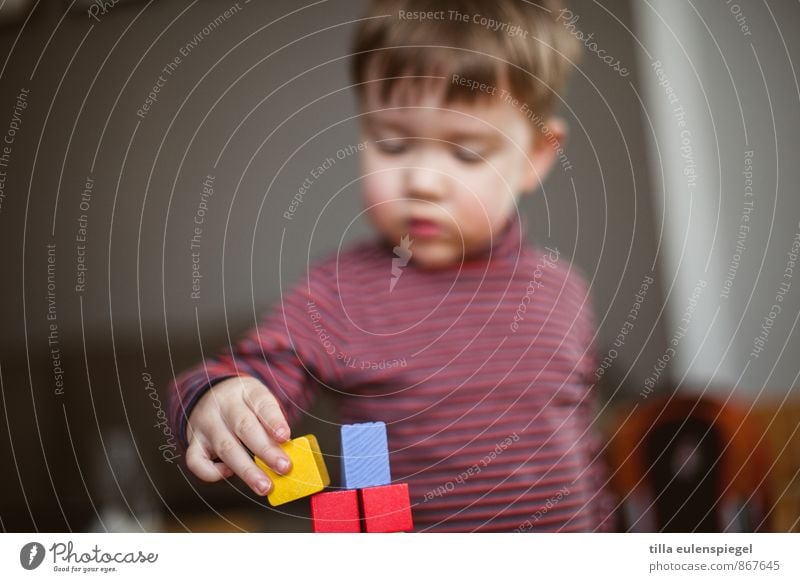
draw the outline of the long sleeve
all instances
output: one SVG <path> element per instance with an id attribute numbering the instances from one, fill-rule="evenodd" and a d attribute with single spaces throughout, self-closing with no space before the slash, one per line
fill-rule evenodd
<path id="1" fill-rule="evenodd" d="M 169 416 L 172 427 L 182 446 L 186 448 L 186 426 L 188 417 L 195 403 L 214 384 L 231 377 L 248 376 L 256 378 L 266 385 L 276 397 L 290 425 L 294 425 L 313 402 L 315 390 L 320 383 L 330 385 L 341 381 L 341 358 L 346 353 L 345 336 L 340 325 L 339 301 L 333 276 L 327 268 L 317 267 L 308 277 L 293 287 L 260 323 L 230 349 L 180 374 L 170 386 Z"/>
<path id="2" fill-rule="evenodd" d="M 600 410 L 596 372 L 599 361 L 597 352 L 596 321 L 590 293 L 586 287 L 585 280 L 581 276 L 580 281 L 585 290 L 583 294 L 586 298 L 578 324 L 578 334 L 581 339 L 581 345 L 585 346 L 580 361 L 581 375 L 584 379 L 587 392 L 579 408 L 586 431 L 585 436 L 587 440 L 586 450 L 590 456 L 587 477 L 594 491 L 586 509 L 592 514 L 592 521 L 596 524 L 595 531 L 604 532 L 614 531 L 614 500 L 608 488 L 608 471 L 605 461 L 603 447 L 603 440 L 598 426 Z"/>

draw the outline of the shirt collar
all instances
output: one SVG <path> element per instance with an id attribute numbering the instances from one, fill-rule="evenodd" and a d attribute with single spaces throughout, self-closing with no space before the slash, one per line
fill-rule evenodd
<path id="1" fill-rule="evenodd" d="M 482 250 L 465 257 L 463 261 L 447 267 L 432 269 L 436 271 L 441 270 L 482 267 L 490 263 L 494 264 L 500 261 L 508 259 L 516 261 L 522 253 L 525 243 L 527 228 L 527 220 L 515 211 L 507 220 L 497 236 Z M 384 239 L 380 239 L 380 243 L 388 252 L 393 254 L 393 244 Z"/>
<path id="2" fill-rule="evenodd" d="M 499 260 L 510 259 L 516 259 L 522 252 L 522 248 L 524 244 L 526 228 L 523 218 L 518 213 L 514 212 L 505 223 L 503 228 L 484 250 L 473 254 L 464 258 L 464 266 L 471 266 L 477 264 L 484 264 L 488 261 L 495 262 Z"/>

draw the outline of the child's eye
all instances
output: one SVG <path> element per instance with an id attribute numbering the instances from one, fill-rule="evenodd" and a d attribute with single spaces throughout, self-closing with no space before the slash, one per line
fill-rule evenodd
<path id="1" fill-rule="evenodd" d="M 484 156 L 477 152 L 463 146 L 458 146 L 455 150 L 455 157 L 459 160 L 463 162 L 472 164 L 481 162 L 484 160 Z"/>
<path id="2" fill-rule="evenodd" d="M 395 139 L 388 139 L 376 140 L 376 144 L 381 152 L 391 155 L 396 155 L 404 153 L 409 147 L 406 140 L 399 139 L 393 138 Z"/>

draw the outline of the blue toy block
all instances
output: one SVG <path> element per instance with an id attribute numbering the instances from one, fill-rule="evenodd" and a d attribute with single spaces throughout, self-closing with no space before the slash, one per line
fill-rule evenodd
<path id="1" fill-rule="evenodd" d="M 386 427 L 384 422 L 373 422 L 341 426 L 341 443 L 342 447 L 341 464 L 341 474 L 344 487 L 348 489 L 357 489 L 391 484 L 391 478 Z"/>

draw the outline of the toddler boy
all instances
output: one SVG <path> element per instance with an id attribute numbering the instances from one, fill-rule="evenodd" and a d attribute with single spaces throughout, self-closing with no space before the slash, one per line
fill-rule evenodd
<path id="1" fill-rule="evenodd" d="M 253 462 L 249 449 L 280 474 L 290 467 L 278 444 L 290 438 L 290 428 L 310 406 L 317 389 L 336 393 L 343 423 L 383 421 L 387 424 L 393 479 L 409 483 L 416 528 L 427 531 L 596 531 L 610 528 L 610 506 L 592 424 L 595 409 L 590 389 L 595 366 L 593 317 L 586 282 L 557 248 L 531 246 L 525 240 L 524 222 L 517 213 L 517 198 L 535 191 L 560 155 L 565 123 L 553 115 L 554 104 L 576 52 L 575 40 L 557 22 L 559 7 L 556 1 L 377 0 L 359 25 L 351 64 L 360 111 L 362 193 L 364 208 L 380 236 L 318 261 L 272 312 L 233 349 L 179 376 L 172 390 L 171 419 L 187 450 L 186 464 L 197 477 L 210 482 L 236 475 L 262 496 L 272 485 Z"/>

